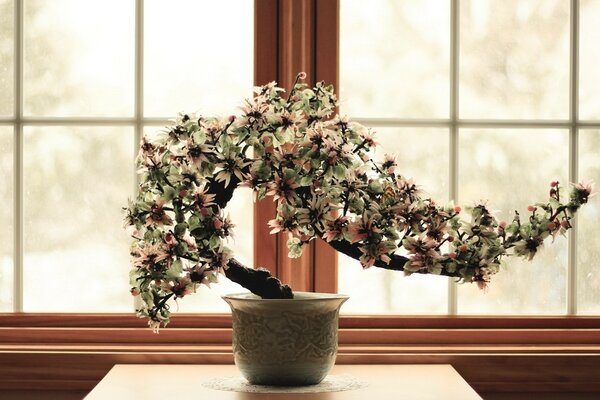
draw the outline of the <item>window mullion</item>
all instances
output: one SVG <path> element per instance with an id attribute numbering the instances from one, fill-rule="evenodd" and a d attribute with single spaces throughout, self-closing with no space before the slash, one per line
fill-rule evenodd
<path id="1" fill-rule="evenodd" d="M 579 0 L 571 0 L 570 9 L 570 73 L 569 82 L 570 86 L 569 91 L 569 117 L 570 121 L 569 134 L 569 178 L 570 182 L 576 182 L 578 178 L 578 95 L 579 77 L 578 73 L 579 63 Z M 577 228 L 576 217 L 573 222 L 574 226 L 569 235 L 568 243 L 567 306 L 567 315 L 573 315 L 577 314 Z"/>
<path id="2" fill-rule="evenodd" d="M 450 106 L 449 167 L 449 196 L 452 201 L 458 201 L 458 139 L 459 97 L 458 87 L 459 73 L 459 0 L 451 0 L 450 27 L 450 102 Z M 453 315 L 457 314 L 457 283 L 452 279 L 448 279 L 448 314 Z"/>
<path id="3" fill-rule="evenodd" d="M 134 132 L 134 160 L 137 155 L 137 148 L 141 139 L 143 130 L 143 78 L 143 70 L 144 18 L 143 0 L 136 0 L 135 11 L 135 40 L 134 83 L 134 121 L 135 127 Z M 135 163 L 133 163 L 134 183 L 134 194 L 136 193 L 139 182 L 139 178 L 136 169 Z"/>
<path id="4" fill-rule="evenodd" d="M 14 191 L 13 195 L 14 209 L 14 241 L 13 256 L 14 260 L 13 291 L 13 308 L 14 312 L 23 312 L 23 206 L 22 202 L 23 186 L 23 146 L 22 109 L 23 74 L 22 65 L 23 31 L 23 2 L 19 0 L 15 0 L 14 5 L 14 69 L 15 73 L 14 82 L 14 133 L 13 156 Z"/>
<path id="5" fill-rule="evenodd" d="M 381 118 L 353 118 L 353 121 L 373 127 L 447 127 L 454 124 L 459 128 L 502 128 L 521 129 L 563 129 L 571 127 L 571 120 L 520 120 L 516 119 L 512 120 L 507 119 L 503 120 L 489 119 L 431 119 Z M 579 127 L 600 128 L 600 122 L 591 121 L 577 122 Z"/>
<path id="6" fill-rule="evenodd" d="M 143 122 L 143 111 L 144 79 L 143 75 L 144 51 L 144 0 L 136 0 L 135 9 L 135 43 L 134 48 L 135 54 L 134 69 L 134 143 L 132 155 L 134 162 L 132 162 L 133 170 L 133 197 L 135 198 L 140 181 L 137 171 L 137 166 L 135 161 L 137 156 L 138 148 L 143 132 L 144 127 Z M 134 310 L 140 308 L 142 304 L 140 296 L 134 296 L 133 301 Z"/>

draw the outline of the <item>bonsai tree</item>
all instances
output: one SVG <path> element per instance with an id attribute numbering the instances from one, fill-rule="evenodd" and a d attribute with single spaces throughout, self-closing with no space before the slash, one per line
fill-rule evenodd
<path id="1" fill-rule="evenodd" d="M 269 196 L 277 205 L 277 215 L 269 223 L 273 233 L 287 233 L 289 257 L 299 257 L 305 244 L 320 237 L 336 250 L 360 261 L 364 268 L 374 267 L 413 273 L 442 275 L 485 287 L 506 257 L 515 256 L 531 260 L 542 247 L 546 238 L 564 234 L 570 228 L 573 215 L 591 196 L 591 184 L 575 184 L 566 199 L 558 182 L 551 182 L 548 201 L 529 206 L 526 217 L 515 212 L 512 222 L 499 221 L 484 204 L 476 204 L 464 214 L 459 206 L 439 204 L 423 196 L 419 186 L 396 171 L 396 159 L 386 154 L 382 162 L 374 162 L 372 151 L 376 145 L 374 131 L 333 113 L 338 103 L 332 87 L 319 82 L 313 89 L 301 82 L 305 75 L 299 74 L 290 92 L 286 93 L 273 82 L 256 89 L 254 97 L 245 101 L 240 114 L 221 119 L 200 117 L 192 114 L 180 114 L 157 140 L 142 139 L 137 162 L 141 179 L 137 196 L 127 207 L 125 220 L 134 240 L 131 246 L 133 268 L 130 275 L 133 296 L 141 296 L 142 305 L 137 311 L 138 316 L 147 318 L 155 330 L 169 322 L 169 300 L 193 294 L 201 285 L 216 282 L 220 273 L 263 298 L 293 298 L 293 291 L 264 269 L 251 269 L 237 261 L 227 244 L 235 226 L 223 212 L 237 187 L 251 188 L 258 200 Z"/>

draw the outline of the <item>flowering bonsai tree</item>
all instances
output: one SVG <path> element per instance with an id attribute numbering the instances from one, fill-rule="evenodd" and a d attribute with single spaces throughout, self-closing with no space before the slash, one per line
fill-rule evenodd
<path id="1" fill-rule="evenodd" d="M 299 81 L 305 77 L 301 73 L 288 94 L 273 82 L 258 88 L 254 97 L 245 101 L 240 114 L 223 119 L 198 117 L 192 114 L 181 114 L 158 140 L 142 139 L 137 160 L 141 181 L 137 198 L 129 202 L 125 219 L 134 239 L 132 246 L 131 292 L 142 300 L 138 316 L 148 318 L 150 326 L 156 329 L 169 321 L 169 300 L 184 297 L 213 282 L 222 274 L 263 298 L 293 298 L 292 290 L 265 270 L 248 268 L 237 261 L 227 243 L 235 227 L 223 211 L 238 186 L 251 188 L 259 200 L 270 196 L 277 205 L 277 216 L 268 223 L 274 233 L 287 233 L 289 257 L 300 257 L 304 244 L 321 237 L 336 250 L 360 261 L 364 268 L 376 267 L 412 273 L 443 275 L 484 287 L 499 270 L 503 259 L 511 255 L 532 260 L 547 238 L 563 234 L 570 228 L 573 215 L 591 196 L 591 184 L 576 184 L 565 198 L 558 182 L 552 182 L 548 201 L 529 206 L 526 217 L 516 213 L 511 222 L 499 221 L 484 204 L 473 205 L 466 218 L 459 206 L 437 204 L 434 200 L 424 197 L 416 184 L 396 172 L 396 162 L 393 156 L 386 154 L 382 162 L 374 162 L 371 151 L 376 145 L 373 131 L 333 113 L 338 103 L 332 87 L 319 83 L 312 89 Z"/>

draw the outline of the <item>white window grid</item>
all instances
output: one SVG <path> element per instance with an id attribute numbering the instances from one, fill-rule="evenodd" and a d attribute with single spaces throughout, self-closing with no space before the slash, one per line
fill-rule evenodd
<path id="1" fill-rule="evenodd" d="M 168 118 L 144 117 L 143 109 L 144 83 L 143 67 L 144 21 L 144 0 L 135 0 L 134 113 L 132 117 L 119 118 L 101 117 L 23 117 L 23 0 L 14 0 L 14 117 L 0 119 L 0 125 L 14 126 L 14 198 L 14 241 L 13 312 L 23 312 L 23 126 L 109 126 L 122 125 L 134 127 L 135 153 L 131 157 L 136 157 L 138 144 L 145 126 L 167 124 Z M 582 128 L 600 128 L 600 122 L 580 120 L 578 116 L 579 54 L 579 0 L 570 0 L 570 57 L 569 80 L 569 118 L 562 120 L 527 120 L 463 119 L 459 117 L 459 0 L 451 0 L 450 45 L 450 108 L 449 119 L 373 118 L 354 118 L 357 122 L 374 127 L 443 127 L 450 130 L 449 189 L 451 199 L 458 198 L 458 151 L 459 129 L 464 128 L 539 128 L 561 128 L 569 130 L 569 180 L 575 183 L 578 179 L 578 131 Z M 577 224 L 575 219 L 568 241 L 567 315 L 577 315 Z M 457 284 L 452 280 L 448 281 L 448 315 L 457 315 Z M 138 179 L 134 166 L 131 173 L 135 175 L 133 191 L 137 190 Z"/>
<path id="2" fill-rule="evenodd" d="M 458 199 L 459 129 L 464 128 L 488 128 L 541 129 L 556 128 L 569 129 L 569 155 L 568 176 L 570 182 L 578 182 L 578 131 L 583 128 L 600 128 L 600 121 L 588 121 L 580 120 L 578 115 L 579 59 L 579 22 L 580 0 L 570 0 L 570 23 L 569 44 L 570 48 L 569 83 L 569 119 L 546 120 L 472 119 L 459 118 L 459 67 L 460 37 L 459 32 L 460 0 L 450 0 L 450 81 L 449 118 L 444 119 L 376 118 L 353 118 L 358 122 L 371 127 L 434 127 L 449 129 L 449 199 Z M 568 234 L 568 256 L 566 297 L 567 301 L 566 315 L 577 315 L 577 225 L 575 217 L 572 230 Z M 458 299 L 457 283 L 449 278 L 448 282 L 447 315 L 457 315 Z"/>
<path id="3" fill-rule="evenodd" d="M 143 49 L 144 43 L 144 0 L 135 0 L 135 54 L 133 78 L 134 82 L 134 101 L 133 116 L 121 118 L 101 117 L 27 117 L 23 115 L 23 53 L 24 23 L 23 0 L 14 0 L 14 105 L 13 118 L 0 118 L 0 126 L 12 126 L 14 138 L 13 156 L 14 192 L 13 196 L 14 208 L 13 212 L 14 218 L 13 258 L 14 262 L 13 281 L 13 312 L 23 312 L 23 204 L 23 127 L 28 126 L 128 126 L 134 128 L 134 154 L 132 154 L 132 173 L 134 177 L 134 185 L 132 189 L 132 194 L 136 192 L 139 181 L 133 161 L 137 155 L 138 144 L 145 126 L 152 125 L 164 125 L 168 123 L 169 118 L 154 118 L 144 117 L 143 111 L 144 85 L 143 67 L 144 57 Z"/>

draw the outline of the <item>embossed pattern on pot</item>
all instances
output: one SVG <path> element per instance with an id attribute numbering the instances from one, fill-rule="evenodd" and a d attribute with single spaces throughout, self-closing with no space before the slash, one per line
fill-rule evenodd
<path id="1" fill-rule="evenodd" d="M 233 351 L 236 364 L 242 373 L 251 383 L 275 385 L 307 385 L 319 383 L 326 375 L 335 362 L 337 350 L 337 336 L 339 308 L 348 296 L 339 295 L 306 293 L 296 293 L 296 299 L 274 300 L 263 300 L 248 294 L 227 296 L 223 297 L 231 305 L 233 318 Z"/>

